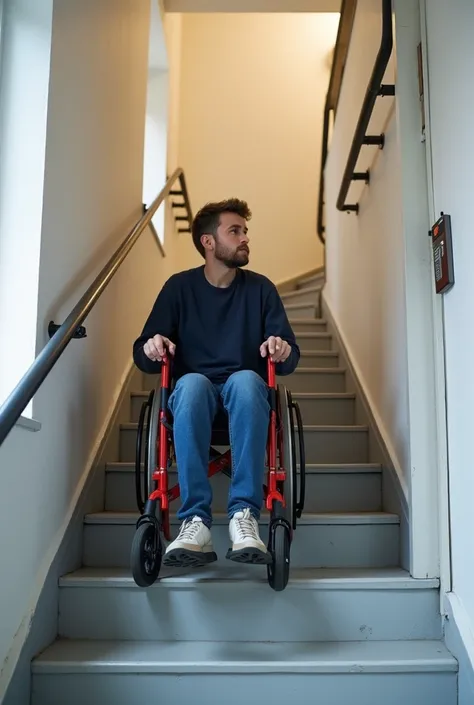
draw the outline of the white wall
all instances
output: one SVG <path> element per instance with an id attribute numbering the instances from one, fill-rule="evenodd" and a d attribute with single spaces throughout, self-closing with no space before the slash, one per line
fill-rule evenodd
<path id="1" fill-rule="evenodd" d="M 363 0 L 358 3 L 353 32 L 326 169 L 327 284 L 324 296 L 339 327 L 386 441 L 399 471 L 406 493 L 409 480 L 409 428 L 407 387 L 407 353 L 405 294 L 405 265 L 403 241 L 398 126 L 393 111 L 386 130 L 386 146 L 380 154 L 373 148 L 363 148 L 365 168 L 375 159 L 371 172 L 370 187 L 361 193 L 361 187 L 352 188 L 346 201 L 352 203 L 361 195 L 359 216 L 339 212 L 335 207 L 355 127 L 380 41 L 381 31 L 381 3 L 377 0 Z"/>
<path id="2" fill-rule="evenodd" d="M 474 113 L 474 94 L 465 88 L 471 85 L 474 72 L 474 54 L 471 31 L 474 26 L 474 5 L 468 0 L 453 0 L 448 5 L 441 0 L 430 0 L 426 6 L 433 173 L 434 204 L 437 216 L 441 210 L 452 216 L 454 258 L 456 283 L 454 287 L 444 298 L 450 496 L 451 524 L 452 588 L 456 596 L 455 616 L 460 620 L 458 625 L 474 662 L 474 558 L 472 549 L 474 530 L 473 500 L 474 494 L 474 480 L 472 446 L 472 406 L 474 398 L 474 382 L 472 372 L 472 363 L 474 356 L 474 331 L 473 320 L 474 280 L 473 274 L 474 244 L 472 233 L 472 166 L 474 159 L 474 138 L 471 118 Z"/>
<path id="3" fill-rule="evenodd" d="M 250 225 L 251 267 L 279 281 L 309 270 L 322 264 L 322 249 L 316 234 L 316 215 L 323 111 L 330 66 L 328 56 L 334 45 L 339 15 L 311 14 L 200 14 L 183 16 L 183 42 L 179 156 L 188 178 L 194 212 L 207 201 L 236 196 L 247 200 L 254 214 Z M 182 252 L 183 265 L 194 266 L 203 262 L 197 252 L 190 257 Z"/>
<path id="4" fill-rule="evenodd" d="M 57 0 L 54 5 L 46 148 L 45 156 L 37 337 L 38 350 L 46 343 L 46 326 L 51 317 L 61 322 L 141 213 L 150 2 L 146 0 Z M 175 261 L 172 238 L 164 261 L 150 233 L 144 235 L 86 322 L 88 337 L 70 345 L 34 399 L 33 414 L 43 426 L 36 434 L 17 426 L 0 449 L 0 555 L 2 560 L 0 590 L 0 701 L 29 628 L 42 584 L 60 543 L 125 376 L 131 363 L 131 347 L 165 278 L 172 273 Z M 13 341 L 13 348 L 21 350 L 22 338 Z M 25 236 L 22 228 L 11 233 L 16 238 Z"/>
<path id="5" fill-rule="evenodd" d="M 153 202 L 166 181 L 167 173 L 168 105 L 168 72 L 158 69 L 149 70 L 148 82 L 145 135 L 144 172 L 143 201 L 148 207 Z M 152 220 L 159 237 L 163 243 L 164 237 L 164 204 L 156 212 Z"/>
<path id="6" fill-rule="evenodd" d="M 44 169 L 53 0 L 4 0 L 0 96 L 0 405 L 35 357 L 39 263 L 43 201 Z M 31 413 L 31 406 L 25 413 Z"/>

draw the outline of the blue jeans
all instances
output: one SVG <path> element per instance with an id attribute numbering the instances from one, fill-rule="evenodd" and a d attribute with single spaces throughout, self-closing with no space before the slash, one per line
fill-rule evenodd
<path id="1" fill-rule="evenodd" d="M 208 475 L 209 454 L 212 427 L 215 416 L 221 405 L 228 414 L 232 462 L 232 477 L 228 503 L 229 519 L 237 511 L 248 508 L 258 520 L 263 500 L 263 480 L 270 410 L 268 388 L 264 380 L 253 371 L 244 370 L 232 374 L 223 385 L 214 385 L 204 375 L 193 373 L 185 375 L 178 380 L 169 400 L 169 406 L 174 418 L 174 441 L 182 503 L 177 517 L 182 520 L 198 515 L 209 527 L 212 520 L 212 491 Z"/>

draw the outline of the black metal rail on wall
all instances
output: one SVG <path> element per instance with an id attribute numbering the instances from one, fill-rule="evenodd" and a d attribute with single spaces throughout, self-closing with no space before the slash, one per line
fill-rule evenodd
<path id="1" fill-rule="evenodd" d="M 382 30 L 380 46 L 366 92 L 353 138 L 336 203 L 337 210 L 358 213 L 359 208 L 358 204 L 347 204 L 346 199 L 352 181 L 362 181 L 369 182 L 369 172 L 356 172 L 355 168 L 363 145 L 374 145 L 384 148 L 384 135 L 367 135 L 367 130 L 378 96 L 395 96 L 395 85 L 383 85 L 383 80 L 393 48 L 392 15 L 392 0 L 382 0 Z M 333 63 L 324 112 L 323 135 L 318 204 L 317 233 L 321 242 L 325 244 L 324 209 L 324 172 L 328 151 L 330 113 L 336 111 L 349 44 L 357 2 L 350 0 L 343 0 L 341 8 L 341 16 Z M 337 91 L 333 88 L 337 81 Z"/>

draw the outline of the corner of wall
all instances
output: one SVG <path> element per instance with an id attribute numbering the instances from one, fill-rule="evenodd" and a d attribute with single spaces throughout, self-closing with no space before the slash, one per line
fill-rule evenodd
<path id="1" fill-rule="evenodd" d="M 444 597 L 445 617 L 444 627 L 446 645 L 458 662 L 459 667 L 458 678 L 458 705 L 472 705 L 474 701 L 474 635 L 472 631 L 472 626 L 469 622 L 469 618 L 461 602 L 455 593 L 447 593 Z"/>
<path id="2" fill-rule="evenodd" d="M 137 379 L 140 374 L 133 364 L 129 363 L 117 386 L 108 414 L 98 435 L 90 459 L 79 482 L 64 522 L 41 566 L 33 586 L 30 605 L 17 632 L 3 669 L 0 673 L 0 704 L 5 705 L 30 705 L 31 662 L 35 656 L 52 643 L 57 636 L 58 616 L 58 581 L 61 576 L 78 569 L 82 563 L 83 516 L 88 513 L 103 509 L 105 493 L 105 465 L 118 457 L 120 423 L 127 421 L 129 417 L 130 391 L 137 386 Z"/>
<path id="3" fill-rule="evenodd" d="M 397 514 L 400 518 L 400 564 L 406 570 L 410 571 L 409 498 L 408 489 L 404 481 L 402 472 L 384 426 L 366 389 L 363 377 L 353 356 L 348 342 L 345 338 L 333 313 L 323 290 L 321 299 L 322 315 L 327 320 L 329 328 L 334 337 L 335 345 L 343 360 L 347 371 L 347 390 L 356 394 L 356 423 L 369 426 L 369 453 L 370 461 L 381 464 L 383 473 L 383 510 Z"/>

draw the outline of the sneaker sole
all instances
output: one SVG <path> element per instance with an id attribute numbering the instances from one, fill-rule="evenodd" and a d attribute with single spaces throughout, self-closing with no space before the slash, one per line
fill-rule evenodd
<path id="1" fill-rule="evenodd" d="M 166 553 L 163 559 L 163 563 L 165 566 L 177 568 L 184 567 L 184 568 L 193 567 L 202 567 L 210 563 L 217 561 L 217 556 L 215 552 L 201 552 L 183 549 L 176 549 Z"/>
<path id="2" fill-rule="evenodd" d="M 268 552 L 264 552 L 256 548 L 251 547 L 245 548 L 234 551 L 229 549 L 226 556 L 227 559 L 238 563 L 260 565 L 267 565 L 272 563 L 272 555 Z"/>

